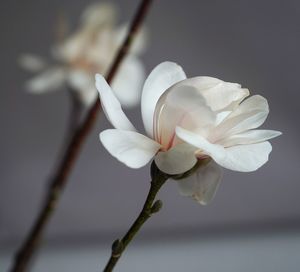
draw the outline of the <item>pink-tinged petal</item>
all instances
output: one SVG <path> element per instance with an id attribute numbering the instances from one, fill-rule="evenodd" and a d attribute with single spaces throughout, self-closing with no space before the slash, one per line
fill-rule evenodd
<path id="1" fill-rule="evenodd" d="M 234 171 L 247 172 L 255 171 L 256 170 L 268 161 L 268 157 L 272 149 L 272 145 L 268 142 L 264 142 L 253 144 L 245 145 L 241 145 L 225 148 L 220 145 L 211 143 L 201 136 L 193 132 L 177 127 L 176 129 L 176 133 L 179 138 L 188 143 L 195 146 L 199 149 L 197 152 L 208 155 L 217 163 L 223 167 Z"/>
<path id="2" fill-rule="evenodd" d="M 236 108 L 236 107 L 243 99 L 249 95 L 249 90 L 247 89 L 241 88 L 241 84 L 225 82 L 219 79 L 211 77 L 205 76 L 201 76 L 187 79 L 177 84 L 179 86 L 182 84 L 194 87 L 202 94 L 206 101 L 208 106 L 214 111 L 231 111 Z"/>
<path id="3" fill-rule="evenodd" d="M 131 107 L 135 106 L 140 102 L 141 96 L 142 85 L 145 78 L 145 70 L 143 65 L 141 61 L 137 58 L 133 56 L 129 56 L 123 61 L 117 74 L 114 80 L 113 79 L 112 87 L 116 96 L 120 102 L 122 106 L 127 107 Z"/>
<path id="4" fill-rule="evenodd" d="M 222 177 L 222 170 L 212 159 L 208 164 L 200 166 L 195 173 L 188 177 L 177 181 L 179 187 L 179 191 L 181 195 L 191 197 L 195 200 L 200 204 L 205 205 L 209 204 L 213 199 L 215 195 L 221 181 Z"/>
<path id="5" fill-rule="evenodd" d="M 103 110 L 107 118 L 116 129 L 134 131 L 136 130 L 123 111 L 121 107 L 121 105 L 117 98 L 115 96 L 113 91 L 106 81 L 102 75 L 98 74 L 96 76 L 96 88 L 98 89 Z"/>
<path id="6" fill-rule="evenodd" d="M 60 67 L 53 67 L 38 75 L 33 78 L 26 83 L 26 87 L 30 93 L 37 94 L 41 94 L 50 91 L 54 91 L 58 90 L 62 86 L 65 81 L 67 77 L 67 72 L 64 68 Z"/>
<path id="7" fill-rule="evenodd" d="M 195 147 L 185 143 L 182 143 L 177 145 L 169 150 L 165 152 L 159 152 L 155 157 L 155 162 L 158 168 L 165 173 L 172 175 L 179 174 L 181 174 L 191 169 L 197 163 L 197 159 L 195 155 L 196 148 Z"/>
<path id="8" fill-rule="evenodd" d="M 250 130 L 243 133 L 238 134 L 230 136 L 219 142 L 217 143 L 225 147 L 228 147 L 236 145 L 250 144 L 262 142 L 266 141 L 279 136 L 282 134 L 281 132 L 272 130 Z"/>
<path id="9" fill-rule="evenodd" d="M 268 104 L 266 99 L 259 95 L 255 95 L 247 99 L 243 102 L 230 114 L 214 129 L 211 132 L 209 139 L 213 142 L 217 142 L 232 135 L 241 133 L 248 130 L 256 128 L 263 124 L 267 117 L 269 112 Z"/>
<path id="10" fill-rule="evenodd" d="M 133 131 L 127 131 L 116 129 L 109 129 L 99 133 L 100 140 L 109 153 L 123 163 L 129 167 L 134 168 L 138 168 L 142 167 L 148 163 L 155 155 L 160 148 L 159 144 L 151 139 L 143 135 Z"/>
<path id="11" fill-rule="evenodd" d="M 178 137 L 185 142 L 198 148 L 197 152 L 199 155 L 203 154 L 207 155 L 211 157 L 216 161 L 220 161 L 226 157 L 226 153 L 224 147 L 220 145 L 211 143 L 206 139 L 199 134 L 196 133 L 185 129 L 181 127 L 176 127 L 176 133 L 177 137 Z"/>
<path id="12" fill-rule="evenodd" d="M 148 135 L 152 138 L 153 136 L 153 121 L 155 109 L 157 103 L 161 95 L 170 87 L 181 80 L 186 79 L 186 75 L 181 67 L 175 63 L 171 62 L 163 62 L 154 68 L 146 80 L 143 88 L 141 102 L 141 108 L 143 121 L 145 129 Z"/>
<path id="13" fill-rule="evenodd" d="M 206 133 L 209 127 L 212 127 L 215 123 L 216 115 L 206 103 L 206 101 L 199 91 L 195 88 L 191 86 L 187 86 L 183 84 L 179 84 L 168 89 L 159 99 L 156 106 L 154 118 L 155 121 L 154 126 L 154 136 L 157 141 L 160 142 L 165 149 L 171 148 L 176 142 L 174 139 L 176 126 L 179 126 L 189 130 L 197 129 L 202 135 Z"/>

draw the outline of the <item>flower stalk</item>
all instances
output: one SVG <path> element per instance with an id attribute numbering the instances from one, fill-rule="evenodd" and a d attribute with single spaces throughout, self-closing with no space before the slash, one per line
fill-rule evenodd
<path id="1" fill-rule="evenodd" d="M 105 272 L 109 272 L 113 270 L 116 264 L 125 250 L 128 245 L 133 239 L 147 220 L 155 213 L 159 212 L 162 207 L 162 200 L 155 200 L 157 194 L 169 177 L 168 175 L 160 171 L 157 167 L 153 161 L 151 168 L 151 173 L 152 179 L 150 189 L 142 210 L 139 215 L 125 235 L 121 240 L 117 240 L 113 243 L 112 248 L 111 256 L 106 266 L 103 271 Z"/>
<path id="2" fill-rule="evenodd" d="M 21 272 L 26 271 L 31 260 L 39 245 L 46 226 L 54 211 L 68 178 L 79 154 L 81 148 L 87 136 L 95 123 L 97 115 L 100 109 L 100 102 L 98 99 L 89 110 L 81 125 L 75 131 L 69 142 L 66 151 L 50 185 L 48 192 L 43 205 L 37 218 L 27 237 L 16 255 L 11 272 Z M 152 0 L 142 0 L 132 22 L 127 36 L 119 50 L 109 71 L 106 78 L 108 82 L 111 82 L 116 74 L 121 63 L 127 54 L 134 39 L 148 12 Z"/>
<path id="3" fill-rule="evenodd" d="M 79 127 L 83 111 L 83 107 L 82 103 L 78 97 L 75 91 L 71 90 L 70 86 L 68 92 L 70 99 L 70 104 L 71 109 L 70 110 L 69 125 L 67 133 L 68 134 L 66 138 L 67 142 L 65 143 L 68 143 L 70 139 L 75 132 L 78 127 Z"/>

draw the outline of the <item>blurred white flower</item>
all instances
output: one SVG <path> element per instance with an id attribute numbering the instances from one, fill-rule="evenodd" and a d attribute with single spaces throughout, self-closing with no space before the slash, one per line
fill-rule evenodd
<path id="1" fill-rule="evenodd" d="M 125 115 L 118 100 L 110 87 L 101 75 L 96 75 L 96 86 L 100 94 L 101 101 L 105 114 L 115 129 L 109 129 L 100 133 L 100 139 L 105 148 L 115 157 L 128 166 L 134 168 L 142 167 L 154 157 L 157 167 L 162 171 L 171 175 L 176 175 L 184 173 L 194 168 L 197 163 L 200 165 L 192 174 L 186 178 L 178 180 L 180 192 L 184 195 L 191 196 L 202 204 L 206 204 L 212 199 L 219 184 L 222 174 L 219 166 L 235 171 L 246 172 L 254 171 L 266 163 L 272 148 L 268 140 L 282 134 L 275 130 L 256 130 L 266 120 L 269 110 L 267 100 L 261 96 L 255 95 L 245 99 L 249 94 L 248 89 L 241 88 L 239 84 L 226 82 L 212 77 L 201 77 L 187 78 L 181 67 L 171 62 L 165 62 L 158 65 L 150 74 L 144 84 L 141 101 L 141 109 L 143 121 L 147 136 L 138 133 L 135 128 Z"/>
<path id="2" fill-rule="evenodd" d="M 106 3 L 98 3 L 90 6 L 83 12 L 79 29 L 74 34 L 62 41 L 53 48 L 52 52 L 56 65 L 49 65 L 39 57 L 31 55 L 23 55 L 20 59 L 20 64 L 26 69 L 32 72 L 41 72 L 27 83 L 27 89 L 32 93 L 39 94 L 44 92 L 57 90 L 66 84 L 72 87 L 84 104 L 88 106 L 95 101 L 97 97 L 97 93 L 94 82 L 94 73 L 106 74 L 108 71 L 115 55 L 126 35 L 127 25 L 122 25 L 116 28 L 116 9 L 112 4 Z M 137 56 L 141 53 L 145 46 L 146 39 L 144 30 L 137 36 L 130 52 L 121 65 L 117 75 L 113 83 L 115 94 L 124 106 L 133 106 L 139 103 L 140 97 L 140 91 L 145 74 L 143 65 Z"/>

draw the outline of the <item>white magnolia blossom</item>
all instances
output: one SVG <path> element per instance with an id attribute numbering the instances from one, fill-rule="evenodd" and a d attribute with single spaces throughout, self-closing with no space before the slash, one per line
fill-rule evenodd
<path id="1" fill-rule="evenodd" d="M 28 91 L 35 94 L 39 94 L 60 89 L 62 86 L 67 85 L 71 86 L 83 103 L 88 106 L 96 100 L 97 96 L 97 92 L 94 82 L 94 74 L 98 72 L 102 74 L 106 74 L 120 45 L 126 36 L 127 26 L 123 25 L 118 27 L 115 26 L 116 18 L 116 11 L 114 5 L 107 3 L 98 3 L 90 6 L 83 12 L 79 29 L 72 35 L 68 37 L 53 48 L 52 53 L 54 59 L 57 64 L 53 65 L 48 65 L 42 58 L 32 55 L 23 55 L 20 59 L 20 64 L 26 69 L 32 72 L 39 72 L 39 74 L 26 83 Z M 145 75 L 144 68 L 141 62 L 137 57 L 142 51 L 145 46 L 145 33 L 142 31 L 135 40 L 132 49 L 121 65 L 117 75 L 113 83 L 115 94 L 124 106 L 133 106 L 139 103 L 140 97 L 140 91 Z"/>
<path id="2" fill-rule="evenodd" d="M 192 169 L 199 162 L 210 161 L 206 163 L 202 163 L 192 175 L 177 181 L 181 194 L 192 197 L 202 204 L 206 204 L 212 199 L 219 184 L 222 174 L 220 166 L 234 171 L 247 172 L 254 171 L 267 162 L 269 154 L 272 149 L 271 145 L 267 140 L 279 136 L 281 132 L 270 130 L 256 130 L 266 119 L 269 112 L 267 100 L 258 94 L 245 99 L 249 94 L 248 89 L 241 88 L 239 84 L 225 82 L 215 78 L 203 76 L 191 78 L 187 78 L 182 68 L 174 62 L 165 62 L 158 65 L 150 74 L 146 80 L 142 91 L 141 106 L 142 117 L 147 136 L 137 132 L 135 128 L 123 112 L 120 104 L 113 91 L 101 75 L 96 75 L 96 84 L 104 111 L 108 119 L 115 128 L 106 130 L 100 133 L 100 140 L 109 153 L 128 166 L 134 168 L 139 168 L 146 165 L 153 157 L 158 168 L 169 175 L 181 174 Z"/>

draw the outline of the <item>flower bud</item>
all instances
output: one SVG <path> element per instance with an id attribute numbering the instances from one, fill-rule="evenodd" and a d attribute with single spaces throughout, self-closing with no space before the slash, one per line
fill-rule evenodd
<path id="1" fill-rule="evenodd" d="M 116 257 L 120 256 L 124 248 L 122 241 L 121 241 L 118 239 L 114 241 L 112 245 L 112 254 L 115 258 Z"/>
<path id="2" fill-rule="evenodd" d="M 155 202 L 151 208 L 151 214 L 159 212 L 162 207 L 163 204 L 161 200 L 159 200 L 155 201 Z"/>

